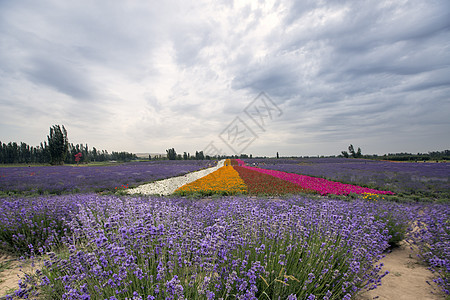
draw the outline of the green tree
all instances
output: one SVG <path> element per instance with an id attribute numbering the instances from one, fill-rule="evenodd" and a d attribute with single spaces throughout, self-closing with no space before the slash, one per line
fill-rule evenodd
<path id="1" fill-rule="evenodd" d="M 171 160 L 176 160 L 177 158 L 177 154 L 174 148 L 170 149 L 168 149 L 166 150 L 167 156 L 168 159 Z"/>
<path id="2" fill-rule="evenodd" d="M 63 164 L 68 151 L 68 143 L 67 132 L 64 126 L 62 126 L 62 129 L 59 125 L 55 125 L 50 128 L 50 134 L 51 135 L 47 136 L 48 140 L 48 145 L 50 157 L 50 163 L 53 165 L 61 165 Z"/>
<path id="3" fill-rule="evenodd" d="M 198 152 L 197 150 L 196 152 L 195 159 L 198 160 L 204 160 L 205 158 L 203 151 Z"/>
<path id="4" fill-rule="evenodd" d="M 355 157 L 356 154 L 354 148 L 352 144 L 350 144 L 348 148 L 349 152 L 352 156 L 353 157 Z"/>
<path id="5" fill-rule="evenodd" d="M 94 146 L 92 151 L 91 151 L 94 162 L 97 160 L 98 152 L 97 154 L 97 150 Z M 150 159 L 150 154 L 149 157 Z"/>
<path id="6" fill-rule="evenodd" d="M 354 158 L 358 158 L 362 157 L 361 148 L 360 150 L 359 146 L 357 150 L 356 153 L 352 144 L 350 144 L 350 146 L 348 148 L 350 155 Z M 344 155 L 346 154 L 343 154 L 347 152 L 344 151 L 340 152 L 345 156 L 343 157 L 349 157 Z M 347 154 L 348 156 L 348 153 Z"/>

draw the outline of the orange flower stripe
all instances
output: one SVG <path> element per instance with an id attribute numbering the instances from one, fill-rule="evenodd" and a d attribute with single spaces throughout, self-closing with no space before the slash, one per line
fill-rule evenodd
<path id="1" fill-rule="evenodd" d="M 227 159 L 223 167 L 220 168 L 212 173 L 193 182 L 185 185 L 177 189 L 174 193 L 193 193 L 197 192 L 209 194 L 224 194 L 247 193 L 247 187 L 243 180 L 240 177 L 238 172 L 232 167 L 229 159 Z"/>

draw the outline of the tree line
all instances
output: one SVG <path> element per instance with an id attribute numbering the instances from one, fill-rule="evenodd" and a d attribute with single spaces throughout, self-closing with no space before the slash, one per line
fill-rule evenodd
<path id="1" fill-rule="evenodd" d="M 206 160 L 217 159 L 238 158 L 243 159 L 248 158 L 252 158 L 252 154 L 250 154 L 250 156 L 246 154 L 234 155 L 214 155 L 216 156 L 205 155 L 203 151 L 197 151 L 196 150 L 195 155 L 191 155 L 189 152 L 185 152 L 182 154 L 177 154 L 176 150 L 173 148 L 166 150 L 166 159 L 173 160 Z M 152 158 L 149 154 L 149 159 L 153 159 Z"/>
<path id="2" fill-rule="evenodd" d="M 190 153 L 186 152 L 183 153 L 183 155 L 179 154 L 177 154 L 176 150 L 173 148 L 169 149 L 167 149 L 166 152 L 167 159 L 172 160 L 203 160 L 207 159 L 207 160 L 211 159 L 211 157 L 207 155 L 205 156 L 203 152 L 204 151 L 196 151 L 195 155 L 191 155 Z"/>
<path id="3" fill-rule="evenodd" d="M 172 160 L 203 160 L 207 159 L 207 160 L 211 159 L 211 157 L 207 155 L 205 156 L 203 152 L 204 151 L 196 151 L 195 155 L 191 155 L 190 153 L 186 152 L 183 153 L 183 155 L 179 154 L 177 154 L 176 150 L 173 148 L 166 150 L 166 155 L 167 159 Z"/>
<path id="4" fill-rule="evenodd" d="M 353 146 L 351 143 L 348 148 L 349 151 L 342 151 L 338 157 L 353 158 L 362 158 L 380 160 L 406 161 L 420 161 L 437 160 L 435 161 L 442 160 L 450 160 L 450 150 L 436 151 L 431 151 L 427 153 L 418 153 L 416 154 L 403 152 L 401 153 L 390 153 L 382 155 L 375 155 L 377 154 L 369 155 L 363 155 L 359 146 L 356 152 Z"/>
<path id="5" fill-rule="evenodd" d="M 444 150 L 442 151 L 431 151 L 427 153 L 417 153 L 417 154 L 402 152 L 404 153 L 390 153 L 379 156 L 373 155 L 368 158 L 377 159 L 397 161 L 428 161 L 437 160 L 435 161 L 442 160 L 450 160 L 450 150 Z"/>
<path id="6" fill-rule="evenodd" d="M 101 162 L 114 160 L 115 161 L 128 161 L 137 159 L 137 155 L 126 152 L 114 152 L 109 153 L 105 150 L 98 150 L 93 146 L 91 150 L 87 144 L 77 144 L 69 143 L 65 126 L 55 125 L 50 128 L 50 133 L 47 137 L 47 141 L 41 142 L 39 146 L 34 147 L 22 142 L 19 143 L 15 142 L 3 143 L 0 140 L 0 164 L 6 164 L 23 163 L 27 164 L 32 163 L 59 165 L 64 163 L 71 164 L 75 163 L 76 155 L 81 153 L 79 162 L 83 163 L 88 162 Z"/>

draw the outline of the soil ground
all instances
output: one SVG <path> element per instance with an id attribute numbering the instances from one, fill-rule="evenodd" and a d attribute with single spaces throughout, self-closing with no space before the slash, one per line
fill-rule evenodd
<path id="1" fill-rule="evenodd" d="M 32 263 L 31 261 L 23 261 L 16 257 L 13 257 L 6 255 L 0 253 L 0 300 L 3 300 L 7 294 L 11 294 L 20 287 L 18 284 L 19 279 L 23 277 L 25 273 L 29 274 L 33 274 L 39 267 L 35 266 L 36 262 Z"/>
<path id="2" fill-rule="evenodd" d="M 10 256 L 0 255 L 0 298 L 12 292 L 18 288 L 18 282 L 19 278 L 24 272 L 20 271 L 19 262 Z"/>
<path id="3" fill-rule="evenodd" d="M 395 248 L 380 261 L 384 263 L 383 271 L 387 269 L 390 273 L 381 280 L 382 285 L 373 290 L 361 293 L 356 298 L 356 300 L 367 300 L 371 299 L 384 300 L 425 300 L 446 299 L 446 295 L 441 291 L 433 281 L 433 275 L 424 263 L 420 261 L 417 255 L 417 251 L 411 249 L 411 247 L 403 242 L 399 247 Z"/>

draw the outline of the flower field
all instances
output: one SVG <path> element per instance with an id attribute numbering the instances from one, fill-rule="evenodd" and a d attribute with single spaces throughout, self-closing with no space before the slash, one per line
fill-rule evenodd
<path id="1" fill-rule="evenodd" d="M 396 193 L 423 194 L 421 195 L 433 194 L 446 198 L 450 197 L 450 187 L 449 183 L 450 163 L 416 163 L 414 162 L 404 163 L 385 161 L 376 161 L 364 159 L 328 158 L 304 158 L 302 159 L 245 159 L 246 164 L 251 166 L 256 165 L 264 169 L 273 170 L 325 178 L 329 180 L 337 181 L 359 185 L 369 186 L 392 191 Z"/>
<path id="2" fill-rule="evenodd" d="M 339 195 L 347 195 L 351 193 L 358 194 L 395 194 L 389 191 L 384 191 L 331 181 L 325 179 L 266 169 L 246 166 L 243 160 L 237 159 L 226 159 L 223 167 L 205 177 L 183 186 L 177 189 L 175 193 L 184 195 L 190 193 L 201 193 L 205 195 L 218 194 L 234 194 L 239 193 L 262 194 L 281 194 L 305 192 L 314 193 L 318 193 L 322 195 L 330 194 Z"/>
<path id="3" fill-rule="evenodd" d="M 225 165 L 214 172 L 191 183 L 185 185 L 177 189 L 175 193 L 185 194 L 186 193 L 190 193 L 201 192 L 205 194 L 228 194 L 245 193 L 247 190 L 246 186 L 244 182 L 239 175 L 239 174 L 230 164 L 230 162 L 225 162 Z"/>
<path id="4" fill-rule="evenodd" d="M 304 189 L 298 185 L 282 179 L 266 174 L 240 166 L 235 166 L 234 168 L 239 174 L 239 175 L 244 181 L 247 187 L 247 192 L 250 194 L 265 194 L 269 195 L 276 194 L 294 194 L 302 192 L 313 192 Z"/>
<path id="5" fill-rule="evenodd" d="M 334 181 L 318 181 L 303 178 L 296 174 L 247 166 L 240 160 L 226 160 L 205 175 L 184 181 L 173 196 L 156 196 L 113 194 L 103 195 L 91 192 L 56 195 L 28 195 L 0 196 L 0 252 L 11 255 L 40 258 L 45 261 L 36 273 L 27 273 L 9 299 L 172 299 L 353 299 L 361 291 L 375 288 L 382 283 L 387 272 L 379 262 L 388 248 L 403 240 L 418 248 L 422 259 L 435 274 L 435 281 L 445 293 L 449 294 L 450 254 L 450 204 L 446 203 L 413 202 L 409 203 L 388 202 L 382 198 L 388 192 L 351 185 L 333 185 Z M 173 176 L 180 175 L 180 163 L 159 164 L 160 171 L 173 167 Z M 206 198 L 184 197 L 182 193 L 212 194 L 216 192 L 220 196 Z M 360 194 L 359 198 L 334 199 L 334 193 L 346 193 Z M 162 171 L 154 177 L 165 178 L 170 171 Z M 327 194 L 329 197 L 312 197 L 309 193 Z M 105 186 L 117 186 L 116 180 L 112 185 L 104 178 Z M 1 174 L 9 174 L 4 168 L 0 168 Z M 191 164 L 193 170 L 202 166 Z M 266 197 L 261 195 L 280 195 L 277 197 Z M 148 170 L 156 171 L 149 163 Z M 202 167 L 212 163 L 204 161 Z M 169 182 L 169 178 L 157 182 Z M 0 178 L 7 182 L 8 176 Z"/>
<path id="6" fill-rule="evenodd" d="M 12 167 L 0 168 L 0 191 L 4 192 L 15 193 L 43 194 L 44 193 L 56 194 L 78 192 L 84 193 L 106 191 L 113 191 L 127 185 L 131 186 L 184 174 L 204 168 L 211 162 L 207 161 L 167 161 L 163 163 L 154 160 L 154 162 L 136 163 L 124 163 L 119 165 L 107 166 L 85 166 L 81 167 L 67 166 Z"/>
<path id="7" fill-rule="evenodd" d="M 243 167 L 248 169 L 256 171 L 279 178 L 298 185 L 306 189 L 314 190 L 323 195 L 328 194 L 343 195 L 341 194 L 347 195 L 351 193 L 360 194 L 368 193 L 377 194 L 394 194 L 389 191 L 383 191 L 361 187 L 359 186 L 347 184 L 326 180 L 326 179 L 289 173 L 252 167 Z"/>

